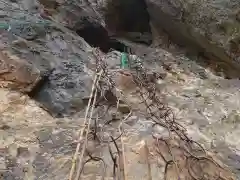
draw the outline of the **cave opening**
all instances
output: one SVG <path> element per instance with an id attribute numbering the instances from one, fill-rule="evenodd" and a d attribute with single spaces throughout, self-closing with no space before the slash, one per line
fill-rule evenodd
<path id="1" fill-rule="evenodd" d="M 151 30 L 149 22 L 150 20 L 149 14 L 148 14 L 146 2 L 143 0 L 108 0 L 106 9 L 105 10 L 105 20 L 107 25 L 109 29 L 114 31 L 117 32 L 132 32 L 147 33 L 151 33 Z"/>
<path id="2" fill-rule="evenodd" d="M 92 23 L 88 22 L 89 23 L 83 24 L 85 25 L 75 31 L 81 37 L 90 45 L 93 47 L 99 47 L 101 51 L 106 52 L 108 52 L 109 48 L 108 46 L 109 38 L 107 30 L 102 26 L 101 25 L 96 23 Z"/>
<path id="3" fill-rule="evenodd" d="M 83 38 L 89 44 L 93 47 L 99 47 L 101 51 L 106 53 L 113 49 L 122 52 L 126 52 L 127 49 L 129 49 L 128 47 L 119 41 L 117 37 L 124 37 L 132 41 L 142 43 L 151 44 L 152 40 L 150 23 L 150 18 L 147 10 L 147 6 L 144 0 L 108 0 L 107 5 L 104 10 L 104 15 L 106 26 L 106 28 L 99 23 L 95 21 L 91 21 L 87 18 L 81 21 L 81 25 L 75 28 L 76 33 Z"/>
<path id="4" fill-rule="evenodd" d="M 88 23 L 76 30 L 76 33 L 81 37 L 90 45 L 93 47 L 97 47 L 102 51 L 106 53 L 112 50 L 116 50 L 122 52 L 126 52 L 128 48 L 126 45 L 114 38 L 111 38 L 108 33 L 108 32 L 102 25 L 95 23 Z"/>

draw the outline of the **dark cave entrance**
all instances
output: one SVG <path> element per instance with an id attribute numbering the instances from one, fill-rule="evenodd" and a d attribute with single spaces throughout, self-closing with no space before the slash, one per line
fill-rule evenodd
<path id="1" fill-rule="evenodd" d="M 150 18 L 147 10 L 147 6 L 144 0 L 108 0 L 107 6 L 105 12 L 105 17 L 106 25 L 107 23 L 109 29 L 118 32 L 132 32 L 147 33 L 151 33 L 151 29 L 149 24 Z"/>
<path id="2" fill-rule="evenodd" d="M 90 45 L 93 47 L 98 47 L 104 52 L 108 52 L 109 48 L 108 46 L 109 38 L 108 33 L 104 27 L 100 25 L 101 24 L 87 22 L 87 23 L 84 24 L 84 26 L 76 30 L 76 33 L 81 37 Z"/>
<path id="3" fill-rule="evenodd" d="M 115 50 L 122 52 L 126 52 L 128 48 L 128 47 L 116 39 L 114 38 L 110 38 L 108 32 L 102 25 L 95 23 L 86 23 L 88 24 L 84 24 L 84 26 L 76 30 L 76 33 L 81 37 L 90 45 L 93 47 L 99 47 L 101 51 L 105 52 L 106 53 L 112 50 L 112 49 Z"/>
<path id="4" fill-rule="evenodd" d="M 104 10 L 105 14 L 104 15 L 105 17 L 106 27 L 104 27 L 99 23 L 95 21 L 85 18 L 81 20 L 80 25 L 75 30 L 77 34 L 83 38 L 89 44 L 93 47 L 99 47 L 102 51 L 106 53 L 113 49 L 118 51 L 123 52 L 129 51 L 127 46 L 120 42 L 117 37 L 123 37 L 129 39 L 130 41 L 134 41 L 140 43 L 151 44 L 152 40 L 151 32 L 151 28 L 149 23 L 150 19 L 147 9 L 147 6 L 144 0 L 108 0 L 107 6 Z M 114 35 L 113 39 L 109 34 L 109 32 Z M 147 35 L 147 41 L 146 38 L 146 33 Z"/>

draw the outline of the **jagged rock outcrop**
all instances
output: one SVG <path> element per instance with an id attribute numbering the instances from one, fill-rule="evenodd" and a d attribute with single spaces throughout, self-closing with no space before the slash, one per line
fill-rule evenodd
<path id="1" fill-rule="evenodd" d="M 153 0 L 129 1 L 125 0 L 121 1 L 117 0 L 108 0 L 104 1 L 85 1 L 80 5 L 78 5 L 81 10 L 77 11 L 73 10 L 71 13 L 87 19 L 92 22 L 96 19 L 101 26 L 108 32 L 110 36 L 113 34 L 129 39 L 129 40 L 150 45 L 157 37 L 155 35 L 155 31 L 159 32 L 161 36 L 163 32 L 170 36 L 171 40 L 181 46 L 187 47 L 188 51 L 208 59 L 206 63 L 210 65 L 215 71 L 223 71 L 228 78 L 239 78 L 239 71 L 240 67 L 239 63 L 239 55 L 240 51 L 239 42 L 239 7 L 240 5 L 238 1 L 226 1 L 221 2 L 209 1 L 200 1 L 190 0 L 192 1 L 176 0 L 159 1 Z M 68 24 L 80 24 L 84 20 L 77 18 L 72 18 L 75 20 L 70 20 Z M 107 41 L 107 38 L 103 38 Z"/>
<path id="2" fill-rule="evenodd" d="M 81 98 L 89 95 L 91 86 L 91 69 L 87 67 L 96 61 L 92 53 L 93 49 L 82 38 L 55 22 L 40 18 L 39 16 L 32 16 L 17 7 L 13 6 L 10 2 L 5 3 L 1 2 L 1 5 L 7 10 L 10 5 L 16 8 L 13 13 L 14 17 L 18 17 L 20 19 L 13 19 L 8 13 L 4 19 L 6 21 L 5 25 L 9 26 L 9 31 L 5 30 L 1 37 L 1 51 L 4 50 L 1 54 L 1 84 L 9 84 L 4 86 L 27 93 L 41 104 L 47 110 L 53 115 L 57 115 L 61 116 L 65 114 L 70 114 L 83 108 Z"/>
<path id="3" fill-rule="evenodd" d="M 240 48 L 239 44 L 240 24 L 238 18 L 240 3 L 239 1 L 232 1 L 228 0 L 222 1 L 216 1 L 192 0 L 188 1 L 182 0 L 146 0 L 151 21 L 155 28 L 167 32 L 174 41 L 181 45 L 189 47 L 205 56 L 212 61 L 213 61 L 221 68 L 225 69 L 230 77 L 239 77 L 239 64 L 240 60 L 239 57 Z"/>
<path id="4" fill-rule="evenodd" d="M 89 45 L 98 46 L 108 53 L 101 54 L 101 58 L 109 64 L 109 71 L 116 76 L 114 80 L 118 91 L 126 100 L 126 104 L 121 102 L 115 107 L 104 106 L 97 106 L 97 111 L 106 116 L 95 116 L 97 127 L 94 123 L 90 124 L 92 132 L 98 132 L 106 142 L 106 146 L 99 145 L 99 141 L 89 139 L 87 150 L 106 162 L 106 168 L 99 168 L 101 164 L 97 162 L 87 164 L 84 168 L 83 179 L 99 179 L 105 169 L 107 178 L 111 178 L 113 164 L 108 148 L 114 144 L 109 144 L 110 136 L 119 137 L 120 132 L 119 123 L 123 124 L 124 134 L 122 139 L 126 146 L 125 151 L 128 180 L 145 178 L 147 173 L 145 164 L 137 160 L 143 157 L 140 151 L 139 144 L 143 140 L 150 140 L 150 150 L 155 148 L 151 142 L 153 133 L 152 122 L 146 114 L 141 98 L 134 92 L 138 90 L 133 82 L 131 74 L 126 71 L 119 71 L 121 53 L 116 51 L 109 52 L 112 44 L 115 49 L 122 51 L 130 46 L 140 58 L 141 65 L 147 69 L 147 74 L 161 73 L 157 80 L 154 75 L 149 77 L 155 83 L 153 87 L 160 90 L 162 101 L 169 105 L 177 116 L 177 122 L 184 125 L 189 136 L 209 149 L 216 150 L 215 154 L 239 177 L 239 133 L 238 129 L 239 113 L 239 80 L 227 80 L 216 76 L 181 53 L 177 55 L 168 52 L 158 47 L 151 47 L 126 41 L 123 44 L 117 36 L 122 36 L 136 42 L 152 42 L 147 33 L 146 40 L 140 39 L 145 32 L 150 33 L 148 27 L 142 29 L 120 29 L 123 27 L 130 26 L 136 16 L 130 17 L 126 25 L 117 26 L 115 41 L 111 42 L 111 32 L 107 31 L 113 27 L 104 24 L 104 13 L 100 9 L 108 6 L 96 1 L 84 1 L 80 3 L 69 1 L 50 1 L 42 0 L 31 4 L 35 0 L 0 2 L 3 12 L 0 17 L 7 24 L 1 35 L 0 46 L 3 73 L 0 75 L 1 83 L 10 83 L 11 86 L 7 86 L 19 91 L 27 92 L 29 96 L 16 92 L 0 88 L 0 110 L 1 114 L 0 127 L 0 175 L 5 179 L 37 179 L 41 180 L 60 179 L 66 179 L 72 164 L 72 156 L 77 144 L 80 125 L 83 124 L 84 114 L 80 112 L 85 106 L 84 101 L 89 98 L 96 58 L 93 54 L 95 50 Z M 143 21 L 147 27 L 151 20 L 155 26 L 160 29 L 170 24 L 174 27 L 178 21 L 181 5 L 175 4 L 156 4 L 152 1 L 145 1 L 153 3 L 153 7 L 148 4 L 149 19 Z M 211 180 L 219 176 L 223 179 L 234 179 L 229 172 L 225 174 L 216 169 L 212 171 L 205 163 L 194 163 L 192 170 L 200 171 L 200 173 L 193 172 L 198 179 L 203 179 L 200 165 L 204 166 L 204 171 L 210 171 Z M 178 39 L 181 35 L 184 44 L 192 45 L 196 51 L 203 51 L 201 44 L 186 35 L 184 31 L 169 28 L 167 33 Z M 150 159 L 151 163 L 153 180 L 162 179 L 165 169 L 162 161 L 153 154 Z M 129 103 L 134 111 L 133 115 L 124 122 L 119 121 L 125 113 L 130 113 Z M 103 35 L 98 41 L 91 42 L 87 32 L 89 28 L 94 31 L 94 38 Z M 165 21 L 157 19 L 162 11 L 166 11 Z M 122 21 L 128 17 L 129 10 L 125 10 Z M 212 56 L 217 56 L 212 52 L 206 43 L 206 48 Z M 171 9 L 162 9 L 157 6 L 166 7 Z M 192 179 L 192 177 L 183 177 L 182 179 Z M 139 1 L 130 1 L 135 5 Z M 119 105 L 120 115 L 116 110 Z M 127 32 L 118 34 L 122 30 Z M 165 3 L 170 1 L 157 1 Z M 167 20 L 169 24 L 163 24 Z M 101 45 L 100 41 L 106 41 Z M 24 9 L 21 7 L 23 1 Z M 177 156 L 182 159 L 181 155 Z M 170 21 L 174 17 L 174 21 Z"/>
<path id="5" fill-rule="evenodd" d="M 11 28 L 9 32 L 12 36 L 4 35 L 1 40 L 9 54 L 16 56 L 23 61 L 30 72 L 21 71 L 23 76 L 24 73 L 25 81 L 20 80 L 21 75 L 15 81 L 21 84 L 12 86 L 26 92 L 30 92 L 31 96 L 35 97 L 49 108 L 55 111 L 67 112 L 72 107 L 70 100 L 79 88 L 86 87 L 81 85 L 83 82 L 76 78 L 76 74 L 83 73 L 81 77 L 85 77 L 88 73 L 83 67 L 87 62 L 95 60 L 90 53 L 91 49 L 82 38 L 77 37 L 77 34 L 81 36 L 92 46 L 100 47 L 101 51 L 108 52 L 112 48 L 125 52 L 128 47 L 111 38 L 112 34 L 123 36 L 133 41 L 150 43 L 149 34 L 154 29 L 150 29 L 150 23 L 158 30 L 164 29 L 175 41 L 182 45 L 189 46 L 195 51 L 209 58 L 212 64 L 222 65 L 219 70 L 223 67 L 226 69 L 228 77 L 239 77 L 239 65 L 233 61 L 239 58 L 238 28 L 239 22 L 237 6 L 238 8 L 239 3 L 234 1 L 227 4 L 216 4 L 210 1 L 206 3 L 194 1 L 189 2 L 177 1 L 160 1 L 148 0 L 139 2 L 135 1 L 127 2 L 121 1 L 82 1 L 82 3 L 70 3 L 67 1 L 48 1 L 39 1 L 38 5 L 39 9 L 31 10 L 32 13 L 54 21 L 49 21 L 34 16 L 32 17 L 15 7 L 14 16 L 19 18 L 19 20 L 13 20 L 8 14 L 4 18 Z M 8 71 L 8 75 L 4 74 L 1 79 L 13 82 L 13 78 L 10 77 Z M 47 100 L 52 101 L 51 103 L 41 99 L 41 93 L 49 97 Z M 136 7 L 130 19 L 131 7 Z M 222 12 L 221 7 L 226 7 L 226 14 Z M 67 83 L 61 83 L 63 77 L 69 82 Z M 67 91 L 61 95 L 58 93 L 64 89 Z M 16 77 L 16 75 L 15 70 L 9 73 Z M 4 4 L 3 7 L 9 10 L 9 5 Z M 110 6 L 112 2 L 116 2 L 115 6 Z M 24 39 L 15 38 L 15 35 L 19 37 Z M 70 29 L 63 28 L 62 25 Z M 117 12 L 114 9 L 119 8 Z M 201 19 L 205 19 L 204 23 Z M 81 60 L 76 60 L 80 57 Z"/>

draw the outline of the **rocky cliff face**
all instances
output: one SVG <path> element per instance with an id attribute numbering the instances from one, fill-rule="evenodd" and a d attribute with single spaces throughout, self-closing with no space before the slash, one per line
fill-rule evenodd
<path id="1" fill-rule="evenodd" d="M 206 57 L 217 64 L 218 71 L 225 71 L 228 77 L 239 77 L 239 64 L 238 66 L 239 59 L 239 14 L 239 1 L 222 1 L 218 2 L 214 1 L 183 1 L 179 0 L 159 1 L 154 0 L 138 1 L 120 1 L 115 1 L 110 1 L 109 5 L 114 4 L 109 9 L 110 18 L 108 24 L 116 28 L 120 29 L 126 26 L 128 27 L 125 32 L 140 32 L 143 34 L 150 33 L 150 39 L 156 38 L 164 32 L 168 34 L 170 39 L 179 45 L 186 47 L 195 53 Z M 141 20 L 139 24 L 147 28 L 151 27 L 151 31 L 140 29 L 130 29 L 132 25 L 121 23 L 123 22 L 130 22 L 133 17 L 135 23 L 130 23 L 135 27 L 140 27 L 134 24 Z M 138 10 L 132 12 L 131 6 Z M 112 16 L 111 11 L 114 12 Z"/>
<path id="2" fill-rule="evenodd" d="M 100 179 L 104 172 L 106 179 L 113 179 L 113 160 L 109 150 L 115 143 L 105 143 L 111 141 L 110 136 L 118 137 L 120 133 L 119 126 L 123 125 L 124 131 L 121 141 L 125 144 L 126 172 L 128 179 L 138 179 L 147 178 L 146 163 L 143 159 L 142 148 L 142 140 L 147 141 L 150 153 L 149 157 L 152 179 L 163 179 L 165 169 L 164 163 L 156 152 L 152 136 L 155 131 L 138 94 L 139 89 L 134 82 L 133 76 L 136 72 L 120 70 L 120 62 L 121 52 L 131 52 L 130 59 L 135 60 L 132 69 L 136 67 L 144 69 L 147 73 L 146 77 L 152 86 L 159 91 L 161 101 L 169 105 L 176 116 L 177 122 L 184 126 L 189 137 L 204 146 L 225 170 L 209 162 L 192 163 L 192 167 L 190 175 L 183 166 L 186 161 L 178 149 L 174 149 L 179 166 L 180 172 L 176 175 L 174 167 L 170 168 L 172 173 L 166 175 L 168 179 L 217 179 L 234 179 L 235 174 L 239 180 L 239 122 L 239 79 L 225 79 L 239 76 L 239 38 L 239 14 L 238 9 L 240 5 L 238 1 L 196 1 L 168 0 L 122 1 L 114 0 L 110 1 L 90 0 L 77 1 L 33 0 L 24 0 L 20 1 L 0 1 L 1 36 L 0 41 L 0 110 L 1 114 L 0 125 L 0 179 L 54 179 L 68 179 L 69 172 L 71 167 L 71 159 L 78 142 L 79 127 L 84 121 L 84 111 L 90 96 L 95 69 L 99 61 L 105 62 L 108 66 L 102 66 L 111 79 L 105 78 L 102 83 L 114 83 L 115 90 L 98 94 L 106 104 L 98 104 L 93 114 L 95 122 L 90 124 L 91 128 L 86 156 L 95 159 L 86 165 L 82 175 L 83 179 Z M 132 108 L 133 113 L 122 125 L 121 121 Z M 162 143 L 162 150 L 168 158 L 172 156 Z M 112 104 L 119 95 L 122 99 L 114 106 Z M 93 48 L 98 46 L 100 51 Z M 98 141 L 95 136 L 101 137 Z"/>
<path id="3" fill-rule="evenodd" d="M 210 59 L 215 59 L 221 67 L 221 63 L 223 63 L 225 67 L 230 65 L 227 71 L 232 71 L 237 67 L 235 75 L 238 75 L 237 70 L 239 67 L 239 25 L 238 14 L 240 5 L 238 1 L 185 1 L 178 0 L 174 1 L 163 1 L 147 0 L 148 10 L 152 21 L 158 28 L 163 29 L 169 33 L 172 38 L 179 44 L 194 48 L 198 52 L 200 52 Z"/>

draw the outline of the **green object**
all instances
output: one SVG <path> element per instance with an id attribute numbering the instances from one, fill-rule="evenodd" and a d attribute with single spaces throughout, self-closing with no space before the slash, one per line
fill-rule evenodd
<path id="1" fill-rule="evenodd" d="M 7 23 L 8 22 L 0 22 L 0 29 L 4 29 L 7 30 L 13 26 L 21 26 L 29 24 L 32 25 L 36 24 L 37 25 L 49 25 L 50 23 L 50 21 L 46 20 L 40 20 L 35 22 L 27 21 L 22 21 L 18 20 L 20 21 L 15 21 Z"/>
<path id="2" fill-rule="evenodd" d="M 126 53 L 122 53 L 121 58 L 121 68 L 123 68 L 124 69 L 129 67 L 128 62 L 128 58 Z"/>
<path id="3" fill-rule="evenodd" d="M 7 23 L 0 23 L 0 29 L 3 29 L 8 30 L 9 26 Z"/>

